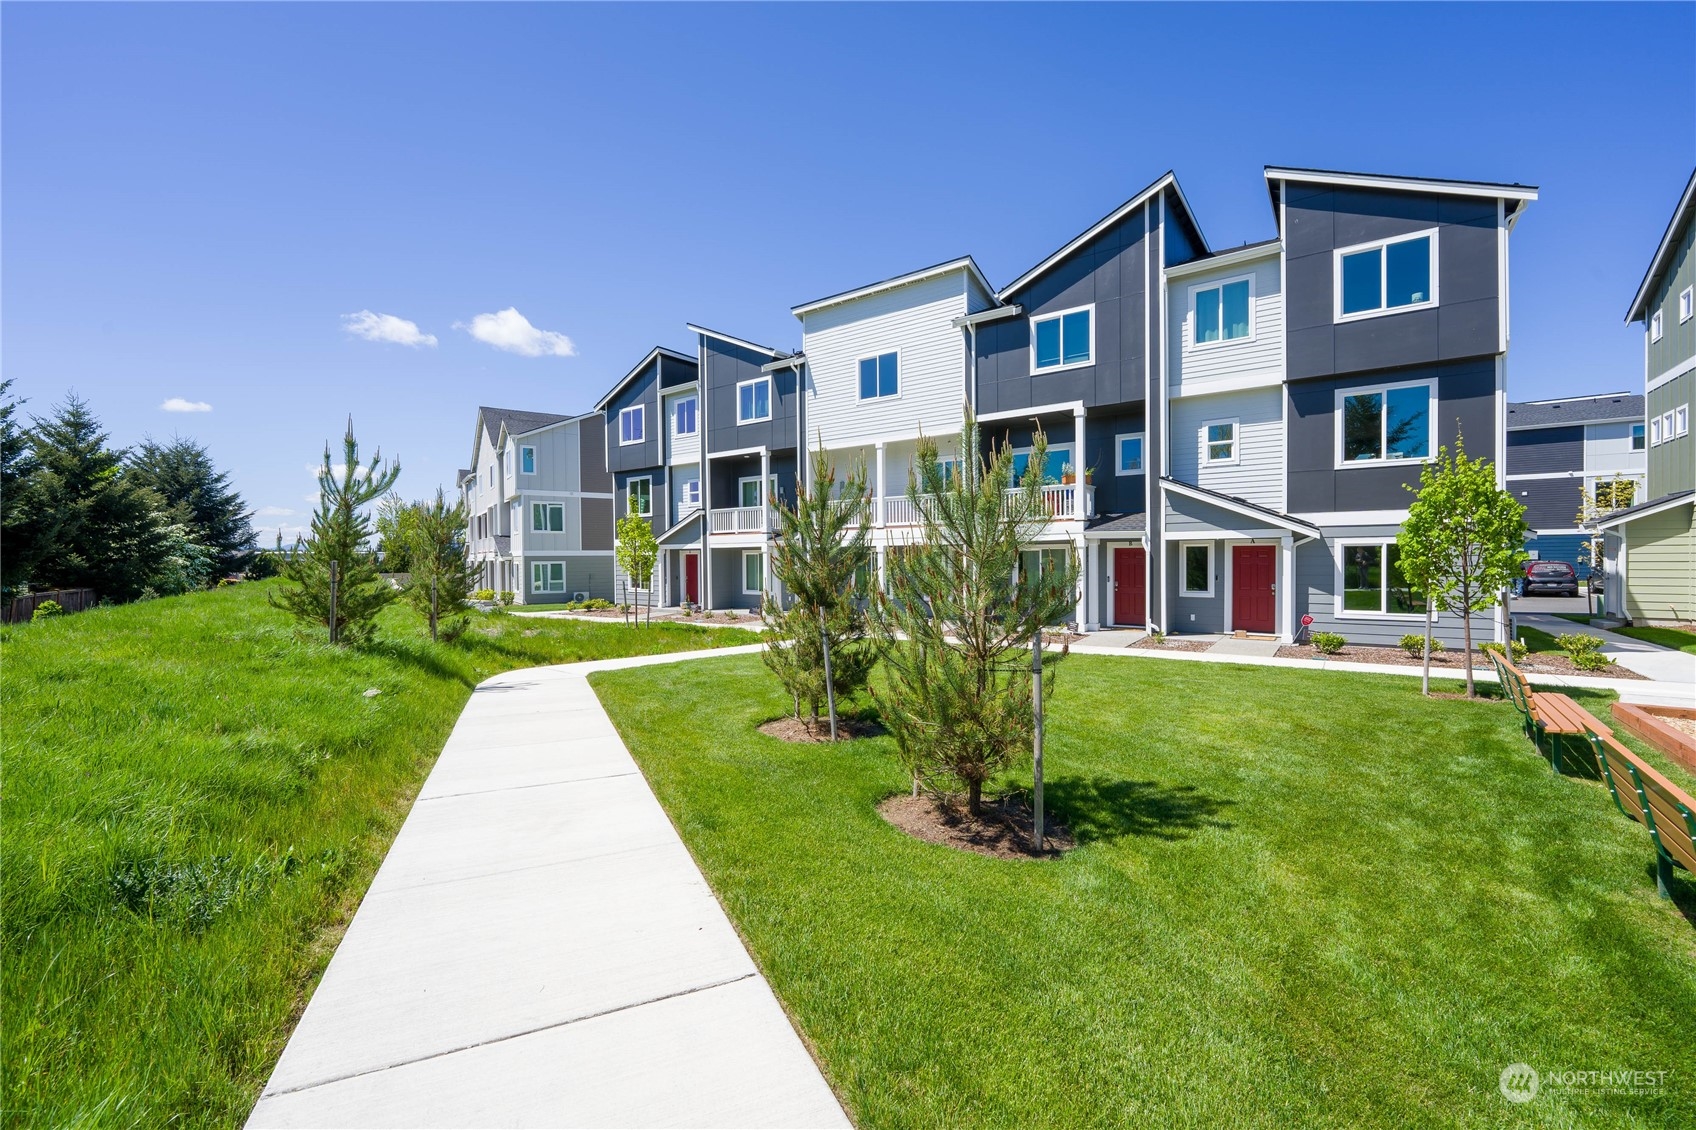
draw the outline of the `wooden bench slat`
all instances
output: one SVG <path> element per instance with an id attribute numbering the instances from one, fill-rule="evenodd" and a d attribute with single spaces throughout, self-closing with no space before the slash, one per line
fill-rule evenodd
<path id="1" fill-rule="evenodd" d="M 1605 764 L 1620 798 L 1630 812 L 1651 829 L 1658 852 L 1657 881 L 1661 892 L 1665 897 L 1670 874 L 1667 860 L 1675 861 L 1689 871 L 1696 874 L 1696 814 L 1696 800 L 1612 737 L 1597 735 L 1592 742 L 1603 750 Z"/>

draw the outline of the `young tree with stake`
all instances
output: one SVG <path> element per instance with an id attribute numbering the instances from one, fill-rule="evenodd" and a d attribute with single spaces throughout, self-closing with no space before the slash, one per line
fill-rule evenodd
<path id="1" fill-rule="evenodd" d="M 631 497 L 627 515 L 618 521 L 616 534 L 617 540 L 615 556 L 618 567 L 626 574 L 626 585 L 634 585 L 638 591 L 646 593 L 651 585 L 652 575 L 658 556 L 658 545 L 649 519 L 638 514 L 636 498 Z M 639 612 L 636 619 L 640 622 Z"/>

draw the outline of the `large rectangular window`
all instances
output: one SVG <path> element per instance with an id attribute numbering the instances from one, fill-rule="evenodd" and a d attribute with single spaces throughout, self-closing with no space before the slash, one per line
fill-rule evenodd
<path id="1" fill-rule="evenodd" d="M 1143 455 L 1143 445 L 1144 437 L 1142 433 L 1136 433 L 1116 436 L 1116 474 L 1122 476 L 1140 474 L 1144 472 Z"/>
<path id="2" fill-rule="evenodd" d="M 1340 615 L 1425 616 L 1426 600 L 1402 575 L 1399 565 L 1399 548 L 1394 542 L 1344 543 L 1339 548 L 1341 564 L 1341 586 L 1338 611 Z"/>
<path id="3" fill-rule="evenodd" d="M 1437 276 L 1437 232 L 1433 230 L 1412 235 L 1339 249 L 1335 253 L 1336 319 L 1340 321 L 1432 305 L 1436 300 L 1435 284 Z"/>
<path id="4" fill-rule="evenodd" d="M 563 504 L 532 503 L 532 530 L 539 532 L 563 532 Z"/>
<path id="5" fill-rule="evenodd" d="M 697 430 L 697 399 L 691 396 L 677 400 L 674 405 L 674 434 L 678 436 L 693 436 Z"/>
<path id="6" fill-rule="evenodd" d="M 1044 483 L 1059 483 L 1068 466 L 1075 469 L 1071 445 L 1047 447 L 1044 469 Z M 1027 449 L 1015 449 L 1013 465 L 1015 482 L 1022 480 L 1034 451 Z"/>
<path id="7" fill-rule="evenodd" d="M 520 472 L 526 474 L 534 474 L 536 469 L 535 447 L 531 446 L 521 446 L 520 451 Z"/>
<path id="8" fill-rule="evenodd" d="M 1339 465 L 1347 465 L 1404 459 L 1425 459 L 1431 456 L 1430 422 L 1432 414 L 1433 387 L 1429 382 L 1380 388 L 1339 391 Z"/>
<path id="9" fill-rule="evenodd" d="M 771 393 L 771 383 L 769 378 L 763 377 L 739 383 L 737 387 L 739 425 L 770 420 L 772 416 Z"/>
<path id="10" fill-rule="evenodd" d="M 652 502 L 651 495 L 652 489 L 651 478 L 647 477 L 631 478 L 627 483 L 628 501 L 628 512 L 641 516 L 650 516 L 652 512 Z"/>
<path id="11" fill-rule="evenodd" d="M 762 506 L 765 501 L 761 494 L 759 485 L 760 481 L 758 476 L 739 478 L 739 505 L 745 508 Z M 773 474 L 768 481 L 769 492 L 775 495 L 777 487 L 777 477 Z"/>
<path id="12" fill-rule="evenodd" d="M 1250 338 L 1251 334 L 1251 283 L 1248 277 L 1194 290 L 1194 343 L 1199 345 Z"/>
<path id="13" fill-rule="evenodd" d="M 1211 542 L 1195 543 L 1183 543 L 1180 548 L 1181 594 L 1187 596 L 1213 596 L 1213 546 Z"/>
<path id="14" fill-rule="evenodd" d="M 743 551 L 742 562 L 743 594 L 748 595 L 761 595 L 764 590 L 763 554 L 759 550 Z"/>
<path id="15" fill-rule="evenodd" d="M 898 356 L 894 351 L 860 359 L 858 363 L 859 375 L 859 399 L 866 400 L 898 396 L 899 389 Z"/>
<path id="16" fill-rule="evenodd" d="M 531 591 L 536 593 L 565 591 L 566 580 L 564 562 L 534 562 L 532 566 L 532 578 Z"/>
<path id="17" fill-rule="evenodd" d="M 1093 356 L 1093 305 L 1031 318 L 1032 350 L 1032 371 L 1062 368 L 1091 363 Z"/>
<path id="18" fill-rule="evenodd" d="M 640 443 L 645 439 L 645 405 L 637 405 L 620 410 L 620 445 Z"/>

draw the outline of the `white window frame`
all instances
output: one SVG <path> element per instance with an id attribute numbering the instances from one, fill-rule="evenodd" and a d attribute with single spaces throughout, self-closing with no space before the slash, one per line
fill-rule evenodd
<path id="1" fill-rule="evenodd" d="M 563 503 L 547 503 L 532 501 L 531 506 L 531 514 L 532 520 L 530 528 L 531 532 L 564 532 L 563 512 L 564 508 Z M 556 510 L 560 511 L 560 529 L 556 531 L 551 528 L 551 513 Z M 540 526 L 535 525 L 538 515 L 542 516 L 544 524 Z"/>
<path id="2" fill-rule="evenodd" d="M 680 510 L 685 513 L 692 509 L 699 509 L 701 504 L 701 483 L 699 477 L 680 480 L 682 489 L 679 493 Z"/>
<path id="3" fill-rule="evenodd" d="M 736 386 L 737 406 L 737 426 L 769 421 L 773 418 L 774 404 L 774 391 L 769 375 L 738 382 Z M 743 388 L 761 384 L 766 384 L 768 393 L 766 415 L 744 418 L 742 414 L 741 393 Z"/>
<path id="4" fill-rule="evenodd" d="M 1029 342 L 1028 346 L 1029 360 L 1029 369 L 1032 375 L 1055 373 L 1088 366 L 1095 364 L 1097 333 L 1096 304 L 1090 303 L 1084 305 L 1056 311 L 1051 311 L 1029 317 L 1028 322 Z M 1089 352 L 1086 360 L 1064 363 L 1065 350 L 1064 327 L 1063 322 L 1061 329 L 1061 363 L 1039 368 L 1036 359 L 1036 328 L 1039 323 L 1062 318 L 1067 315 L 1085 311 L 1089 312 Z"/>
<path id="5" fill-rule="evenodd" d="M 882 350 L 876 353 L 855 358 L 854 375 L 857 402 L 864 403 L 898 400 L 901 396 L 902 382 L 901 372 L 902 368 L 901 352 L 898 348 L 891 350 Z M 892 354 L 895 356 L 896 379 L 896 392 L 886 395 L 878 394 L 868 398 L 860 394 L 859 382 L 860 378 L 860 365 L 868 359 L 875 362 L 883 356 Z"/>
<path id="6" fill-rule="evenodd" d="M 1178 577 L 1180 597 L 1195 598 L 1210 598 L 1214 596 L 1215 548 L 1213 541 L 1179 541 Z M 1205 548 L 1207 561 L 1206 569 L 1207 577 L 1207 588 L 1203 590 L 1191 590 L 1188 586 L 1188 575 L 1187 566 L 1188 550 L 1194 547 Z"/>
<path id="7" fill-rule="evenodd" d="M 1241 435 L 1239 418 L 1220 418 L 1202 422 L 1199 429 L 1200 447 L 1200 465 L 1204 467 L 1217 466 L 1234 466 L 1240 464 L 1240 445 Z M 1217 459 L 1211 457 L 1210 449 L 1213 444 L 1207 436 L 1211 427 L 1229 425 L 1232 429 L 1230 442 L 1231 454 L 1229 458 Z"/>
<path id="8" fill-rule="evenodd" d="M 521 445 L 519 451 L 518 473 L 531 475 L 536 474 L 536 450 L 534 446 L 528 445 Z M 527 459 L 530 470 L 524 470 Z"/>
<path id="9" fill-rule="evenodd" d="M 1074 454 L 1074 444 L 1070 442 L 1059 444 L 1049 445 L 1046 450 L 1046 454 L 1050 456 L 1061 451 L 1068 453 L 1066 462 L 1072 464 L 1075 476 L 1080 474 Z M 1034 455 L 1035 450 L 1034 446 L 1013 448 L 1013 456 L 1026 455 L 1028 468 L 1029 456 Z M 1022 483 L 1022 474 L 1017 472 L 1014 476 L 1015 485 Z M 1058 479 L 1055 485 L 1059 485 Z"/>
<path id="10" fill-rule="evenodd" d="M 1678 298 L 1679 306 L 1679 324 L 1689 321 L 1696 313 L 1696 287 L 1687 286 L 1680 293 Z"/>
<path id="11" fill-rule="evenodd" d="M 1254 275 L 1244 274 L 1197 284 L 1189 288 L 1189 348 L 1194 349 L 1212 349 L 1220 346 L 1244 344 L 1255 340 L 1257 332 L 1256 320 Z M 1202 291 L 1219 289 L 1238 282 L 1247 282 L 1249 290 L 1248 303 L 1248 331 L 1246 336 L 1227 339 L 1222 336 L 1223 326 L 1222 295 L 1220 306 L 1220 340 L 1202 343 L 1199 339 L 1199 329 L 1196 319 L 1196 297 Z"/>
<path id="12" fill-rule="evenodd" d="M 620 410 L 620 446 L 626 446 L 638 444 L 645 442 L 645 404 L 637 404 Z M 626 423 L 627 419 L 636 421 L 634 438 L 625 438 L 627 433 Z"/>
<path id="13" fill-rule="evenodd" d="M 1673 411 L 1673 433 L 1672 438 L 1680 438 L 1686 436 L 1689 431 L 1689 406 L 1687 404 L 1676 407 Z"/>
<path id="14" fill-rule="evenodd" d="M 531 593 L 566 592 L 566 571 L 564 562 L 532 561 Z M 559 570 L 559 580 L 556 588 L 552 579 L 552 571 L 556 566 Z"/>
<path id="15" fill-rule="evenodd" d="M 1334 397 L 1334 457 L 1336 469 L 1363 467 L 1381 467 L 1387 465 L 1415 465 L 1429 462 L 1435 458 L 1436 438 L 1435 434 L 1437 397 L 1437 382 L 1431 379 L 1337 388 Z M 1381 451 L 1388 450 L 1384 432 L 1387 425 L 1387 395 L 1389 391 L 1413 387 L 1426 387 L 1428 400 L 1427 453 L 1424 457 L 1406 457 L 1392 458 L 1382 455 L 1374 459 L 1345 461 L 1344 405 L 1347 397 L 1379 393 L 1383 398 L 1380 429 Z"/>
<path id="16" fill-rule="evenodd" d="M 1114 451 L 1114 467 L 1116 476 L 1123 477 L 1146 474 L 1146 449 L 1145 432 L 1119 434 L 1115 436 Z M 1137 470 L 1123 470 L 1122 445 L 1129 440 L 1135 440 L 1140 444 Z"/>
<path id="17" fill-rule="evenodd" d="M 653 508 L 653 483 L 652 476 L 637 476 L 626 480 L 626 505 L 624 513 L 617 517 L 622 517 L 630 515 L 629 499 L 637 495 L 633 488 L 637 482 L 647 483 L 647 489 L 644 495 L 647 500 L 647 508 L 636 512 L 639 517 L 651 517 Z"/>
<path id="18" fill-rule="evenodd" d="M 1663 442 L 1662 437 L 1662 416 L 1657 416 L 1649 419 L 1649 432 L 1650 436 L 1649 443 L 1651 447 L 1659 446 Z"/>
<path id="19" fill-rule="evenodd" d="M 1439 251 L 1439 229 L 1435 227 L 1391 237 L 1334 249 L 1333 262 L 1334 322 L 1341 323 L 1398 314 L 1432 307 L 1438 305 Z M 1343 310 L 1343 261 L 1345 257 L 1375 249 L 1383 251 L 1393 244 L 1429 237 L 1430 293 L 1425 301 L 1395 307 L 1381 306 L 1375 309 L 1345 314 Z M 1380 302 L 1386 301 L 1387 283 L 1387 251 L 1380 255 Z"/>
<path id="20" fill-rule="evenodd" d="M 1396 538 L 1361 538 L 1338 540 L 1335 544 L 1335 576 L 1334 615 L 1340 619 L 1352 619 L 1391 620 L 1401 622 L 1425 622 L 1424 613 L 1395 613 L 1383 611 L 1344 610 L 1344 559 L 1347 549 L 1357 547 L 1378 547 L 1381 553 L 1380 564 L 1380 584 L 1381 608 L 1387 608 L 1388 550 L 1398 544 Z"/>
<path id="21" fill-rule="evenodd" d="M 1651 343 L 1659 342 L 1663 335 L 1663 312 L 1657 309 L 1650 318 L 1649 331 Z"/>
<path id="22" fill-rule="evenodd" d="M 1646 450 L 1648 446 L 1648 431 L 1646 423 L 1633 423 L 1630 427 L 1630 450 L 1634 452 Z"/>
<path id="23" fill-rule="evenodd" d="M 763 584 L 765 573 L 765 569 L 762 550 L 755 549 L 751 550 L 743 550 L 741 556 L 741 576 L 742 594 L 749 596 L 764 596 L 764 590 Z M 747 577 L 748 573 L 747 564 L 750 556 L 760 560 L 760 567 L 761 587 L 754 589 L 747 588 Z"/>
<path id="24" fill-rule="evenodd" d="M 677 397 L 672 403 L 672 420 L 673 434 L 678 437 L 693 436 L 698 435 L 699 419 L 699 405 L 697 395 L 692 395 Z M 677 415 L 682 406 L 687 403 L 694 406 L 695 410 L 692 414 L 691 427 L 686 431 L 680 428 L 677 422 Z"/>
<path id="25" fill-rule="evenodd" d="M 752 504 L 743 504 L 742 499 L 744 486 L 749 483 L 758 483 L 760 479 L 759 474 L 738 477 L 737 508 L 743 508 L 749 505 L 756 506 L 763 506 L 766 502 L 765 496 L 761 496 L 759 501 Z M 767 481 L 767 490 L 769 494 L 775 494 L 777 487 L 777 474 L 770 474 Z"/>

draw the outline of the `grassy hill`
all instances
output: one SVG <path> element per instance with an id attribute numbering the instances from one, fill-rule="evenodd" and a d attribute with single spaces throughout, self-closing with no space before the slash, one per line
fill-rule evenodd
<path id="1" fill-rule="evenodd" d="M 674 625 L 645 627 L 481 615 L 457 643 L 432 645 L 417 615 L 395 606 L 385 612 L 376 645 L 345 651 L 304 636 L 265 600 L 271 581 L 0 629 L 0 725 L 3 729 L 4 794 L 0 798 L 0 876 L 4 1055 L 3 1106 L 6 1125 L 228 1125 L 242 1121 L 475 683 L 500 671 L 539 664 L 753 642 L 752 633 Z"/>

